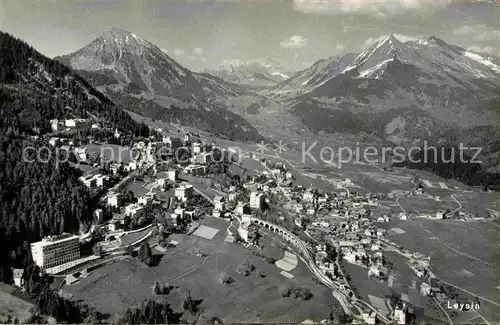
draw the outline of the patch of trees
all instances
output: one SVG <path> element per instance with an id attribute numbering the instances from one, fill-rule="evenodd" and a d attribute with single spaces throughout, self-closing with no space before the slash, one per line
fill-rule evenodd
<path id="1" fill-rule="evenodd" d="M 229 284 L 233 282 L 234 280 L 229 276 L 227 272 L 222 272 L 219 276 L 219 282 L 223 284 Z"/>
<path id="2" fill-rule="evenodd" d="M 336 261 L 338 255 L 336 250 L 334 246 L 328 243 L 326 245 L 326 251 L 327 255 L 325 259 L 325 262 L 329 262 L 332 263 Z"/>
<path id="3" fill-rule="evenodd" d="M 24 270 L 22 278 L 23 278 L 25 285 L 26 293 L 28 297 L 32 298 L 37 296 L 45 286 L 50 286 L 50 278 L 44 274 L 42 272 L 39 266 L 37 266 L 34 262 L 30 261 Z"/>
<path id="4" fill-rule="evenodd" d="M 77 178 L 82 174 L 67 163 L 56 163 L 56 152 L 54 148 L 44 146 L 43 142 L 23 139 L 18 132 L 8 128 L 5 133 L 0 132 L 0 199 L 1 204 L 0 215 L 0 280 L 7 282 L 12 282 L 10 267 L 25 267 L 30 259 L 30 243 L 39 240 L 46 235 L 55 235 L 65 232 L 74 232 L 79 230 L 82 223 L 86 231 L 93 217 L 92 213 L 98 202 L 98 197 L 91 193 Z M 30 147 L 36 148 L 45 147 L 38 160 L 35 150 L 27 150 L 23 158 L 23 149 Z"/>
<path id="5" fill-rule="evenodd" d="M 298 285 L 293 285 L 289 283 L 283 283 L 278 289 L 281 297 L 294 297 L 301 300 L 310 300 L 313 296 L 313 294 L 309 288 L 307 287 L 302 286 Z"/>
<path id="6" fill-rule="evenodd" d="M 196 299 L 192 298 L 191 294 L 189 291 L 182 304 L 182 309 L 192 314 L 196 314 L 199 310 L 199 306 L 203 301 L 203 299 Z"/>
<path id="7" fill-rule="evenodd" d="M 348 315 L 346 315 L 341 307 L 337 307 L 331 312 L 330 312 L 328 320 L 332 323 L 335 324 L 348 324 L 352 322 L 352 317 Z"/>
<path id="8" fill-rule="evenodd" d="M 49 288 L 49 286 L 45 286 L 44 288 L 37 298 L 35 307 L 37 312 L 43 315 L 54 317 L 58 322 L 77 323 L 97 323 L 103 319 L 103 314 L 84 304 L 82 305 L 72 300 L 67 299 L 60 296 Z"/>
<path id="9" fill-rule="evenodd" d="M 434 173 L 446 179 L 455 179 L 472 186 L 480 186 L 486 189 L 500 190 L 500 173 L 491 173 L 484 170 L 482 164 L 478 162 L 474 162 L 465 149 L 461 154 L 459 148 L 444 145 L 442 146 L 436 145 L 434 150 L 429 144 L 427 147 L 423 147 L 419 150 L 415 150 L 412 158 L 413 162 L 408 159 L 400 163 L 394 163 L 393 167 L 404 167 L 412 169 L 426 170 Z"/>
<path id="10" fill-rule="evenodd" d="M 152 266 L 153 264 L 153 257 L 151 249 L 148 242 L 146 241 L 144 241 L 141 245 L 139 249 L 138 255 L 138 259 L 142 262 L 146 264 L 148 266 Z"/>
<path id="11" fill-rule="evenodd" d="M 293 108 L 294 112 L 308 128 L 315 132 L 319 132 L 322 131 L 332 133 L 338 132 L 355 133 L 361 132 L 367 128 L 367 124 L 365 120 L 357 115 L 347 110 L 337 110 L 333 111 L 320 107 L 319 103 L 313 100 L 305 102 L 302 102 Z"/>
<path id="12" fill-rule="evenodd" d="M 170 291 L 174 289 L 175 288 L 168 283 L 168 282 L 164 284 L 160 285 L 158 281 L 157 281 L 153 287 L 153 293 L 157 295 L 167 295 L 171 292 Z"/>
<path id="13" fill-rule="evenodd" d="M 222 320 L 218 317 L 216 317 L 214 316 L 209 318 L 203 315 L 202 315 L 197 322 L 200 324 L 215 325 L 223 325 L 223 324 Z"/>
<path id="14" fill-rule="evenodd" d="M 239 274 L 246 276 L 250 275 L 255 269 L 255 266 L 248 260 L 246 260 L 237 266 L 236 271 Z"/>
<path id="15" fill-rule="evenodd" d="M 100 244 L 98 243 L 96 243 L 92 248 L 93 255 L 101 257 L 104 255 L 104 250 Z"/>
<path id="16" fill-rule="evenodd" d="M 171 308 L 169 304 L 165 303 L 157 302 L 151 299 L 148 299 L 144 301 L 137 307 L 128 308 L 123 317 L 121 318 L 120 323 L 131 324 L 178 324 L 181 316 L 181 314 L 174 312 Z"/>

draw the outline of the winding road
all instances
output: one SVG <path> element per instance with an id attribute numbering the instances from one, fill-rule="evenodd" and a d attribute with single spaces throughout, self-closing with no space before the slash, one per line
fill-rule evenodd
<path id="1" fill-rule="evenodd" d="M 451 197 L 459 206 L 454 210 L 450 212 L 447 213 L 446 216 L 451 215 L 455 213 L 461 209 L 462 209 L 463 206 L 462 205 L 454 196 L 454 194 L 452 194 Z"/>

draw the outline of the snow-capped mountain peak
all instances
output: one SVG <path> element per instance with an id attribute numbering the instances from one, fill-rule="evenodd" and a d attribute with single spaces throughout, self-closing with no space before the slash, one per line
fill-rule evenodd
<path id="1" fill-rule="evenodd" d="M 287 79 L 293 74 L 282 67 L 280 63 L 274 60 L 257 58 L 257 59 L 242 60 L 238 59 L 228 59 L 221 61 L 215 70 L 206 71 L 221 78 L 231 82 L 236 83 L 260 86 L 265 86 L 274 85 Z"/>
<path id="2" fill-rule="evenodd" d="M 500 87 L 500 65 L 497 60 L 447 43 L 437 37 L 401 38 L 396 35 L 390 35 L 376 39 L 364 52 L 321 60 L 275 87 L 264 93 L 276 99 L 284 100 L 308 123 L 308 127 L 337 131 L 347 125 L 355 126 L 364 122 L 356 119 L 354 114 L 364 113 L 377 117 L 374 126 L 388 124 L 400 125 L 401 134 L 396 137 L 411 137 L 424 129 L 427 135 L 444 123 L 453 123 L 464 127 L 489 124 L 487 110 Z M 341 119 L 352 123 L 337 123 Z"/>
<path id="3" fill-rule="evenodd" d="M 392 34 L 375 40 L 366 50 L 357 54 L 349 54 L 318 61 L 309 68 L 302 71 L 264 93 L 277 99 L 290 99 L 302 96 L 312 96 L 334 98 L 345 96 L 344 92 L 373 94 L 374 98 L 381 100 L 385 97 L 400 96 L 405 99 L 415 97 L 415 93 L 423 93 L 413 100 L 417 100 L 419 106 L 430 100 L 443 100 L 444 106 L 452 101 L 437 98 L 457 98 L 465 94 L 473 94 L 478 97 L 488 98 L 490 93 L 500 86 L 500 65 L 497 60 L 450 44 L 434 36 L 405 39 Z M 361 97 L 356 99 L 365 102 L 366 98 Z M 426 94 L 427 90 L 433 95 Z"/>

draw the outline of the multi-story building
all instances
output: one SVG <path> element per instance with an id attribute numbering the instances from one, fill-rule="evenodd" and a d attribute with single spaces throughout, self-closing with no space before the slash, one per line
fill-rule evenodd
<path id="1" fill-rule="evenodd" d="M 242 202 L 238 202 L 238 203 L 235 209 L 235 213 L 241 215 L 242 215 L 246 214 L 250 212 L 249 210 L 250 210 L 247 204 Z"/>
<path id="2" fill-rule="evenodd" d="M 94 177 L 96 184 L 97 187 L 104 187 L 106 184 L 109 178 L 108 176 L 99 174 L 97 175 L 94 176 Z"/>
<path id="3" fill-rule="evenodd" d="M 176 182 L 177 180 L 178 175 L 178 171 L 176 170 L 169 170 L 168 173 L 168 179 L 173 182 Z"/>
<path id="4" fill-rule="evenodd" d="M 252 192 L 250 196 L 250 208 L 255 209 L 261 209 L 263 205 L 264 199 L 263 194 L 261 193 L 256 192 Z"/>
<path id="5" fill-rule="evenodd" d="M 406 324 L 406 317 L 407 307 L 406 303 L 403 302 L 394 309 L 394 319 L 397 323 L 398 324 Z"/>
<path id="6" fill-rule="evenodd" d="M 31 250 L 34 262 L 40 267 L 45 269 L 57 266 L 80 258 L 80 242 L 78 236 L 69 234 L 63 234 L 60 236 L 51 236 L 43 238 L 42 240 L 31 244 Z"/>
<path id="7" fill-rule="evenodd" d="M 86 186 L 90 188 L 92 188 L 96 187 L 97 183 L 97 182 L 93 175 L 88 175 L 86 176 L 82 176 L 79 178 L 82 183 Z"/>
<path id="8" fill-rule="evenodd" d="M 211 153 L 201 152 L 202 153 L 195 154 L 194 157 L 191 158 L 191 163 L 194 164 L 205 165 L 209 164 L 212 160 L 212 156 Z"/>
<path id="9" fill-rule="evenodd" d="M 81 126 L 87 123 L 87 119 L 66 119 L 64 123 L 66 128 L 73 128 Z"/>
<path id="10" fill-rule="evenodd" d="M 18 287 L 23 287 L 24 281 L 23 282 L 23 277 L 24 269 L 13 269 L 12 271 L 14 282 L 14 284 Z"/>
<path id="11" fill-rule="evenodd" d="M 125 215 L 133 217 L 134 216 L 140 212 L 144 210 L 144 206 L 137 203 L 133 203 L 135 204 L 130 204 L 125 207 Z"/>
<path id="12" fill-rule="evenodd" d="M 193 143 L 193 149 L 192 149 L 194 154 L 200 154 L 203 150 L 204 149 L 201 143 Z"/>
<path id="13" fill-rule="evenodd" d="M 104 218 L 103 210 L 101 209 L 98 209 L 94 210 L 94 219 L 98 225 L 99 224 L 102 222 L 103 222 L 103 216 Z"/>
<path id="14" fill-rule="evenodd" d="M 221 196 L 216 196 L 214 199 L 214 209 L 219 210 L 224 210 L 225 206 L 224 198 Z"/>
<path id="15" fill-rule="evenodd" d="M 78 161 L 86 161 L 87 159 L 87 155 L 86 148 L 84 147 L 78 147 L 74 149 L 74 153 L 77 158 Z"/>
<path id="16" fill-rule="evenodd" d="M 52 132 L 58 132 L 60 130 L 59 125 L 59 120 L 57 119 L 51 119 L 50 121 Z"/>
<path id="17" fill-rule="evenodd" d="M 190 175 L 197 176 L 205 175 L 207 171 L 207 167 L 202 165 L 189 165 L 184 168 L 185 173 Z"/>
<path id="18" fill-rule="evenodd" d="M 193 193 L 193 187 L 191 184 L 185 183 L 186 184 L 181 184 L 179 187 L 175 188 L 175 197 L 182 201 L 185 201 L 191 197 Z"/>
<path id="19" fill-rule="evenodd" d="M 248 234 L 250 223 L 251 225 L 251 220 L 249 215 L 243 215 L 241 221 L 240 226 L 239 224 L 238 232 L 241 238 L 246 242 L 248 242 Z"/>
<path id="20" fill-rule="evenodd" d="M 107 196 L 107 204 L 113 207 L 119 207 L 121 204 L 121 195 L 118 193 L 109 193 Z"/>
<path id="21" fill-rule="evenodd" d="M 147 193 L 139 198 L 137 203 L 141 205 L 146 206 L 153 202 L 154 198 L 154 194 L 152 193 Z"/>

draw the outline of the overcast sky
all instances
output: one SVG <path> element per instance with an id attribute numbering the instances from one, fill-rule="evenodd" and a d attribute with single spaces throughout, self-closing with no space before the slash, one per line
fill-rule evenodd
<path id="1" fill-rule="evenodd" d="M 423 36 L 438 36 L 447 42 L 478 51 L 484 51 L 500 56 L 500 2 L 484 2 L 437 0 L 251 0 L 202 1 L 192 0 L 143 1 L 107 0 L 89 1 L 67 0 L 54 1 L 48 0 L 0 0 L 0 29 L 24 40 L 49 57 L 74 52 L 114 26 L 123 28 L 163 48 L 173 58 L 187 67 L 196 70 L 215 67 L 221 60 L 261 58 L 275 59 L 290 69 L 302 69 L 319 59 L 347 52 L 358 52 L 366 45 L 382 35 L 393 33 L 401 39 Z"/>

